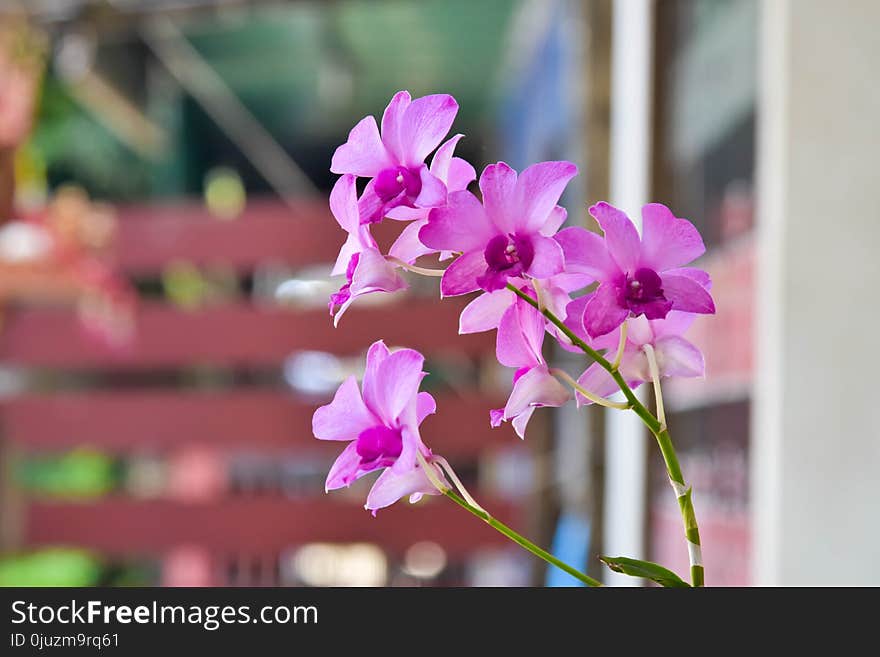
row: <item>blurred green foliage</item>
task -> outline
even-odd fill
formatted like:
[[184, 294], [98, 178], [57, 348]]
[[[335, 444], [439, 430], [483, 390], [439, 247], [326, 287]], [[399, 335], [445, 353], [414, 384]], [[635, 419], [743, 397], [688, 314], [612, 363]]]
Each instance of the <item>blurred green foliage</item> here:
[[46, 164], [49, 183], [53, 186], [66, 182], [75, 182], [83, 186], [91, 196], [99, 198], [130, 199], [146, 196], [149, 192], [150, 166], [109, 132], [107, 128], [85, 110], [66, 92], [63, 84], [50, 74], [45, 77], [35, 129], [30, 141], [30, 146]]
[[98, 584], [102, 571], [101, 561], [95, 556], [86, 550], [63, 548], [49, 548], [30, 553], [0, 557], [0, 586], [6, 587], [19, 586], [63, 586], [67, 587], [92, 586]]
[[[368, 113], [379, 114], [395, 91], [408, 88], [414, 96], [441, 92], [454, 94], [462, 107], [453, 131], [467, 134], [458, 151], [478, 164], [483, 160], [483, 142], [504, 73], [507, 30], [517, 4], [512, 0], [424, 0], [417, 2], [359, 0], [340, 3], [297, 3], [265, 7], [220, 19], [206, 15], [179, 25], [191, 44], [233, 92], [319, 186], [327, 188], [333, 183], [326, 166], [334, 150], [354, 123]], [[49, 185], [77, 182], [95, 198], [128, 202], [158, 196], [202, 195], [205, 174], [216, 166], [228, 166], [241, 173], [247, 192], [267, 193], [266, 183], [225, 133], [153, 55], [135, 33], [110, 35], [103, 41], [98, 33], [95, 73], [165, 131], [169, 138], [166, 150], [153, 161], [136, 153], [71, 96], [50, 69], [46, 78], [32, 144], [38, 159], [46, 163]]]
[[104, 454], [88, 449], [78, 449], [61, 455], [36, 456], [32, 455], [19, 460], [16, 469], [18, 481], [24, 490], [40, 495], [58, 497], [89, 499], [102, 496], [113, 490], [120, 483], [120, 469], [114, 459]]

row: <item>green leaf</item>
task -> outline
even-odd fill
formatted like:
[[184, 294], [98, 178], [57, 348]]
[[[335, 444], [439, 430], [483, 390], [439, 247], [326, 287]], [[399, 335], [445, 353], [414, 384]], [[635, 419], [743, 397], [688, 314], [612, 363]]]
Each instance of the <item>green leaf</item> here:
[[687, 588], [691, 586], [673, 572], [655, 563], [623, 557], [612, 557], [602, 556], [598, 558], [613, 571], [632, 576], [648, 579], [668, 588]]

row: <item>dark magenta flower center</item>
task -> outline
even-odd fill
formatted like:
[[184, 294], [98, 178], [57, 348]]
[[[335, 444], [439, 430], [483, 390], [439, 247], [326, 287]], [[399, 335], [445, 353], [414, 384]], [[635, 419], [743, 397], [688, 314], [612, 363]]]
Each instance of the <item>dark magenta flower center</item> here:
[[402, 450], [402, 439], [400, 431], [380, 425], [365, 430], [359, 434], [356, 444], [356, 450], [361, 459], [362, 465], [382, 463], [386, 461], [393, 462], [400, 454]]
[[626, 299], [631, 302], [642, 303], [648, 301], [652, 301], [663, 297], [662, 281], [659, 275], [653, 270], [646, 268], [640, 268], [632, 275], [627, 275]]
[[534, 258], [534, 248], [530, 239], [515, 235], [497, 235], [489, 241], [484, 251], [484, 257], [488, 266], [486, 273], [477, 278], [477, 283], [488, 292], [503, 288], [506, 284], [508, 278], [518, 276], [529, 269]]
[[621, 292], [623, 306], [628, 308], [634, 316], [645, 315], [647, 319], [660, 319], [665, 318], [673, 303], [667, 300], [662, 289], [662, 279], [654, 270], [646, 268], [639, 268], [632, 274], [627, 274]]
[[414, 170], [399, 166], [383, 170], [375, 177], [374, 188], [376, 194], [383, 202], [387, 203], [398, 198], [402, 194], [410, 200], [414, 200], [420, 194], [422, 185], [418, 169]]

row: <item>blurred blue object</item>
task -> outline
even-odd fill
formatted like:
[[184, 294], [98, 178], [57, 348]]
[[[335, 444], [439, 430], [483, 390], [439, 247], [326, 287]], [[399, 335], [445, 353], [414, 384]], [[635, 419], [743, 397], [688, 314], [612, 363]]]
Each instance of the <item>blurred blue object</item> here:
[[[587, 516], [579, 513], [563, 512], [557, 525], [550, 551], [561, 560], [576, 567], [586, 564], [590, 541], [590, 523]], [[580, 581], [556, 567], [550, 567], [547, 572], [546, 587], [560, 587], [585, 586]]]

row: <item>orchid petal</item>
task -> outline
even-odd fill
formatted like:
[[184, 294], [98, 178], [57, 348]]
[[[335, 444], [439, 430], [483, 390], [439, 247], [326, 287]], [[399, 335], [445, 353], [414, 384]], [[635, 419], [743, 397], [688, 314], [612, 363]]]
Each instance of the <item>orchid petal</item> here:
[[[586, 370], [577, 380], [578, 384], [591, 393], [603, 398], [611, 395], [619, 390], [618, 385], [609, 373], [597, 363], [593, 363]], [[578, 407], [594, 403], [576, 391], [575, 396]]]
[[[418, 427], [414, 427], [410, 421], [404, 421], [401, 431], [402, 445], [401, 453], [390, 467], [390, 469], [398, 473], [406, 472], [416, 467], [417, 463], [417, 451], [424, 448], [418, 431]], [[416, 410], [417, 401], [408, 405], [408, 410], [407, 415]], [[412, 413], [410, 420], [415, 420], [415, 413]]]
[[343, 229], [351, 233], [356, 231], [360, 225], [356, 184], [356, 176], [349, 174], [345, 174], [338, 179], [331, 192], [329, 200], [330, 209], [335, 219]]
[[682, 311], [706, 314], [711, 314], [715, 312], [715, 306], [712, 297], [700, 283], [689, 277], [680, 275], [672, 275], [664, 272], [661, 277], [664, 296], [673, 303], [673, 309]]
[[652, 344], [654, 340], [654, 336], [653, 327], [654, 321], [664, 321], [662, 320], [649, 320], [643, 315], [636, 317], [631, 317], [626, 320], [627, 330], [627, 339], [635, 345], [640, 347], [645, 344]]
[[705, 252], [705, 247], [699, 232], [689, 221], [675, 217], [666, 206], [658, 203], [643, 205], [642, 212], [643, 221], [641, 266], [650, 268], [656, 271], [662, 271], [690, 263]]
[[351, 291], [353, 295], [369, 291], [378, 291], [391, 292], [405, 288], [406, 284], [399, 275], [394, 265], [390, 263], [375, 249], [368, 249], [360, 253], [360, 257], [352, 278]]
[[541, 227], [539, 231], [542, 235], [549, 237], [554, 237], [567, 218], [567, 210], [561, 206], [555, 206], [548, 216], [545, 222]]
[[470, 293], [480, 288], [476, 278], [486, 271], [487, 265], [482, 251], [471, 251], [460, 256], [448, 266], [441, 279], [441, 293], [443, 297], [455, 296]]
[[434, 250], [427, 247], [419, 241], [419, 233], [421, 228], [427, 224], [427, 219], [414, 221], [406, 226], [392, 245], [388, 254], [410, 264], [414, 263], [417, 258], [434, 252]]
[[375, 179], [371, 179], [367, 184], [358, 202], [358, 211], [361, 224], [367, 224], [379, 222], [385, 217], [390, 210], [400, 205], [406, 193], [403, 192], [396, 198], [386, 202], [382, 200], [375, 191]]
[[[588, 334], [584, 325], [584, 310], [594, 294], [592, 293], [576, 298], [567, 304], [564, 311], [564, 324], [568, 328], [580, 339], [595, 347], [595, 340]], [[561, 339], [557, 336], [559, 346], [568, 351], [574, 353], [582, 353], [581, 349], [565, 340]]]
[[543, 236], [535, 233], [531, 238], [534, 254], [532, 262], [527, 272], [531, 276], [538, 279], [548, 278], [562, 272], [565, 265], [565, 260], [562, 248], [553, 238]]
[[508, 308], [501, 318], [496, 335], [496, 357], [501, 364], [510, 367], [531, 367], [544, 362], [541, 350], [543, 339], [545, 322], [542, 315], [529, 305], [517, 303]]
[[361, 462], [360, 456], [357, 452], [357, 443], [352, 441], [342, 452], [337, 458], [329, 470], [325, 483], [325, 492], [349, 486], [354, 481], [367, 472], [360, 470]]
[[404, 112], [400, 132], [400, 145], [403, 165], [414, 167], [423, 163], [428, 154], [435, 150], [443, 138], [449, 131], [458, 111], [458, 104], [452, 96], [445, 94], [437, 94], [422, 97], [412, 101]]
[[536, 407], [529, 407], [513, 418], [512, 423], [511, 423], [515, 431], [519, 438], [524, 440], [527, 426], [534, 412]]
[[592, 298], [593, 292], [576, 298], [566, 305], [564, 322], [569, 329], [571, 329], [579, 338], [589, 341], [591, 337], [586, 332], [584, 325], [584, 313], [587, 305]]
[[430, 172], [442, 181], [448, 182], [448, 177], [453, 156], [457, 143], [464, 136], [461, 134], [456, 134], [441, 145], [437, 150], [432, 158], [430, 168]]
[[[608, 351], [610, 356], [615, 355], [619, 346], [621, 326], [632, 318], [629, 318], [619, 326], [610, 332], [594, 338], [588, 336], [587, 339], [590, 345], [595, 349]], [[631, 348], [633, 346], [628, 344], [626, 346]]]
[[391, 352], [382, 340], [378, 340], [369, 347], [366, 357], [365, 364], [365, 369], [362, 382], [363, 398], [367, 406], [374, 414], [379, 415], [379, 402], [380, 396], [379, 389], [382, 383], [379, 373], [381, 365], [388, 357]]
[[488, 165], [481, 174], [479, 184], [482, 194], [485, 213], [489, 220], [500, 232], [505, 234], [514, 233], [516, 229], [516, 219], [520, 210], [516, 205], [515, 191], [516, 193], [517, 173], [504, 162]]
[[[558, 317], [565, 318], [567, 306], [571, 302], [571, 298], [565, 289], [554, 284], [547, 284], [546, 281], [543, 285], [543, 298], [546, 308]], [[556, 282], [556, 276], [551, 281]]]
[[448, 194], [446, 206], [432, 209], [428, 217], [428, 223], [420, 231], [419, 238], [422, 243], [435, 250], [450, 250], [460, 252], [465, 252], [479, 249], [482, 253], [486, 244], [497, 232], [489, 221], [483, 207], [474, 195], [464, 190]]
[[385, 218], [398, 221], [408, 221], [426, 220], [431, 208], [427, 207], [409, 207], [405, 205], [399, 205], [389, 209], [385, 214]]
[[338, 326], [343, 315], [357, 297], [374, 292], [394, 292], [406, 288], [407, 284], [399, 275], [394, 265], [390, 263], [375, 249], [371, 248], [360, 252], [358, 261], [353, 273], [349, 290], [350, 296], [334, 314], [334, 326]]
[[531, 406], [545, 406], [558, 407], [564, 405], [571, 397], [571, 393], [563, 384], [550, 374], [546, 366], [535, 366], [519, 378], [514, 386], [505, 408], [505, 418], [510, 419], [520, 414]]
[[655, 346], [657, 352], [658, 364], [661, 376], [696, 377], [702, 377], [705, 373], [705, 364], [703, 355], [697, 347], [687, 340], [679, 336], [666, 336], [657, 340]]
[[432, 395], [426, 392], [419, 392], [417, 396], [417, 402], [416, 421], [417, 425], [421, 424], [427, 416], [434, 414], [436, 411], [436, 401]]
[[552, 282], [555, 287], [567, 293], [570, 293], [582, 290], [592, 284], [595, 280], [593, 277], [583, 273], [575, 273], [564, 271], [562, 273], [552, 277]]
[[651, 327], [654, 335], [657, 339], [669, 336], [681, 336], [688, 330], [698, 316], [693, 313], [678, 311], [673, 310], [669, 312], [665, 318], [661, 320], [651, 320]]
[[517, 229], [527, 232], [538, 231], [546, 222], [548, 217], [555, 207], [567, 184], [578, 172], [576, 165], [565, 161], [548, 161], [534, 164], [525, 169], [519, 176], [516, 183], [516, 201], [519, 212]]
[[404, 159], [404, 152], [401, 146], [402, 125], [405, 111], [411, 105], [411, 97], [408, 91], [403, 90], [398, 92], [394, 95], [383, 113], [381, 125], [382, 130], [381, 135], [382, 140], [398, 163], [402, 163]]
[[431, 173], [426, 165], [422, 165], [419, 172], [421, 183], [421, 190], [414, 202], [417, 206], [424, 208], [429, 207], [437, 207], [445, 205], [447, 201], [447, 192], [445, 184], [437, 177]]
[[449, 172], [446, 178], [446, 183], [448, 192], [465, 190], [476, 178], [476, 172], [473, 166], [465, 160], [459, 157], [454, 157], [450, 163]]
[[381, 140], [375, 118], [369, 115], [363, 119], [350, 131], [347, 142], [337, 148], [332, 158], [330, 171], [334, 173], [349, 174], [365, 177], [373, 177], [384, 169], [395, 165], [394, 161]]
[[356, 231], [348, 234], [346, 240], [341, 247], [335, 263], [331, 271], [331, 276], [336, 276], [346, 273], [347, 269], [352, 257], [356, 254], [361, 252], [365, 248], [364, 241], [362, 237], [363, 233], [360, 228]]
[[621, 270], [625, 272], [634, 272], [640, 262], [641, 245], [639, 236], [636, 228], [624, 212], [605, 202], [600, 202], [590, 207], [590, 214], [597, 220], [605, 235], [605, 239], [609, 253]]
[[[439, 494], [421, 467], [417, 467], [403, 472], [397, 472], [388, 467], [375, 482], [368, 495], [365, 507], [373, 511], [390, 506], [402, 498], [419, 494]], [[438, 471], [438, 477], [442, 477]]]
[[387, 426], [391, 426], [411, 400], [416, 398], [419, 386], [424, 375], [422, 368], [425, 358], [418, 352], [411, 349], [402, 349], [389, 354], [378, 367], [377, 376], [378, 382], [374, 389], [375, 396], [373, 409], [381, 419], [385, 421]]
[[611, 331], [619, 326], [626, 318], [629, 313], [628, 309], [624, 308], [619, 304], [617, 287], [610, 283], [601, 283], [586, 304], [584, 310], [584, 326], [588, 334], [595, 338]]
[[701, 269], [688, 267], [682, 267], [680, 268], [670, 269], [662, 273], [666, 275], [684, 276], [692, 279], [701, 285], [706, 291], [711, 291], [712, 283], [710, 276], [707, 272]]
[[540, 311], [524, 301], [517, 299], [514, 307], [516, 311], [518, 324], [522, 333], [523, 337], [537, 362], [544, 362], [542, 351], [543, 343], [547, 321]]
[[598, 235], [581, 227], [574, 226], [564, 229], [556, 234], [554, 238], [562, 247], [565, 257], [565, 266], [566, 272], [582, 273], [589, 276], [594, 280], [598, 280], [611, 278], [620, 273], [620, 269], [610, 255], [606, 242]]
[[339, 323], [344, 315], [348, 309], [354, 302], [357, 298], [354, 296], [350, 296], [342, 305], [338, 307], [335, 311], [331, 310], [331, 314], [333, 318], [334, 328], [338, 327]]
[[651, 381], [652, 377], [645, 352], [641, 348], [631, 349], [627, 350], [624, 354], [619, 367], [620, 372], [631, 389], [635, 389], [644, 382]]
[[484, 293], [478, 296], [465, 307], [461, 314], [459, 324], [459, 334], [465, 334], [485, 331], [497, 328], [506, 310], [515, 303], [516, 297], [514, 293], [506, 288], [489, 293]]
[[333, 399], [329, 404], [319, 407], [315, 412], [312, 419], [312, 430], [316, 438], [323, 440], [355, 440], [362, 431], [377, 424], [377, 420], [367, 407], [363, 399], [354, 376], [350, 376], [338, 388]]

